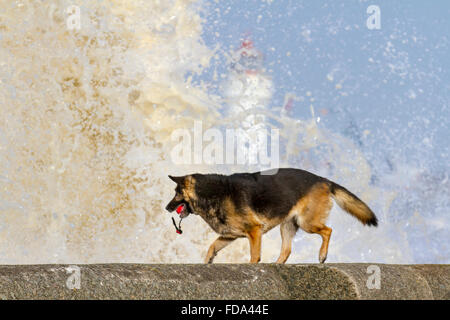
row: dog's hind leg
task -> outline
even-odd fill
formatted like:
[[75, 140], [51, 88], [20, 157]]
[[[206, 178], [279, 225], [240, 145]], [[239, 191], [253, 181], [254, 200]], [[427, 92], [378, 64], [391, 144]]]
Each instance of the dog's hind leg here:
[[207, 255], [205, 259], [205, 263], [212, 263], [215, 257], [218, 252], [229, 244], [237, 238], [228, 238], [221, 236], [219, 236], [211, 245], [209, 248]]
[[322, 244], [319, 253], [319, 262], [324, 263], [327, 257], [328, 247], [332, 229], [326, 226], [325, 223], [332, 206], [332, 201], [330, 196], [329, 187], [325, 184], [317, 184], [306, 196], [306, 205], [304, 209], [296, 218], [300, 228], [309, 233], [314, 233], [319, 234], [322, 238]]
[[276, 262], [277, 263], [285, 263], [287, 260], [291, 252], [292, 242], [298, 228], [298, 227], [294, 220], [292, 218], [291, 220], [283, 222], [280, 226], [281, 235], [282, 239], [282, 246], [280, 255]]
[[309, 233], [314, 233], [319, 234], [322, 238], [322, 244], [319, 253], [319, 261], [320, 263], [324, 263], [327, 257], [328, 247], [330, 238], [332, 231], [332, 229], [323, 224], [309, 224], [303, 223], [302, 225], [301, 223], [301, 228], [305, 231]]
[[322, 243], [319, 254], [319, 261], [320, 263], [324, 263], [326, 259], [328, 250], [328, 246], [330, 238], [332, 231], [332, 229], [326, 226], [323, 226], [317, 233], [321, 235], [322, 239]]

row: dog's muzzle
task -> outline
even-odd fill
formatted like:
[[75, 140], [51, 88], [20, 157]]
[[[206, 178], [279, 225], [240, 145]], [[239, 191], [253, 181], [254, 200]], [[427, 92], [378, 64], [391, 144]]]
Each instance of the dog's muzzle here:
[[193, 212], [189, 204], [185, 201], [171, 201], [166, 207], [165, 209], [170, 212], [176, 211], [180, 216], [181, 218], [185, 218], [186, 217]]
[[182, 219], [186, 217], [190, 214], [188, 211], [188, 207], [185, 203], [181, 203], [176, 209], [177, 215], [178, 213], [181, 219]]

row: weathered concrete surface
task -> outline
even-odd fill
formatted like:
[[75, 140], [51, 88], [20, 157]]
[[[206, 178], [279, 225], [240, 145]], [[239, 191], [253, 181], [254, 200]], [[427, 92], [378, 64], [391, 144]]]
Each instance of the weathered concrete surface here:
[[[69, 289], [66, 282], [71, 275], [66, 269], [69, 265], [12, 265], [0, 266], [0, 299], [200, 299], [380, 299], [450, 299], [450, 265], [390, 265], [376, 264], [380, 269], [380, 289], [369, 289], [367, 285], [369, 264], [330, 264], [320, 265], [314, 264], [286, 265], [264, 264], [253, 265], [245, 264], [216, 264], [208, 265], [196, 264], [192, 265], [170, 264], [138, 265], [134, 263], [133, 264], [78, 265], [80, 272], [80, 289]], [[74, 272], [71, 281], [77, 276]]]

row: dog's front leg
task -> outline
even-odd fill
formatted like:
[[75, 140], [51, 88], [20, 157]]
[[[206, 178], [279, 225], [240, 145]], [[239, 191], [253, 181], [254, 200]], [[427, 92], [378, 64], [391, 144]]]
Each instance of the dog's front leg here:
[[213, 242], [209, 248], [207, 255], [205, 259], [205, 263], [212, 263], [214, 259], [214, 258], [218, 252], [232, 242], [236, 238], [227, 238], [220, 236]]
[[250, 263], [257, 263], [260, 261], [261, 251], [261, 244], [262, 232], [261, 227], [258, 226], [253, 228], [252, 229], [248, 234], [247, 236], [249, 240], [250, 244], [250, 253], [251, 257], [250, 259]]

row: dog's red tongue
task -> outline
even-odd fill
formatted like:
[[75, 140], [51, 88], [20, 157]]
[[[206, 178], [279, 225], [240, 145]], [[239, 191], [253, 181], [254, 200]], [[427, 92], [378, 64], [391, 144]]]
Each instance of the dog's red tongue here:
[[188, 210], [187, 209], [187, 205], [185, 203], [181, 203], [176, 209], [177, 215], [178, 213], [181, 219], [182, 217], [182, 219], [188, 216], [189, 214]]
[[185, 204], [180, 204], [176, 209], [177, 214], [180, 214], [184, 212], [185, 208]]

